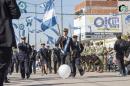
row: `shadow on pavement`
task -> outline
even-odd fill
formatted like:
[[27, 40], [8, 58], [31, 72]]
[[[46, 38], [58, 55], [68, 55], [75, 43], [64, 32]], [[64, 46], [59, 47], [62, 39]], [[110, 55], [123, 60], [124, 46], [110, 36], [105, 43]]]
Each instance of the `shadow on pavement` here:
[[87, 76], [87, 78], [111, 78], [115, 77], [119, 77], [121, 76], [111, 75], [99, 75], [101, 76], [97, 75], [99, 76]]

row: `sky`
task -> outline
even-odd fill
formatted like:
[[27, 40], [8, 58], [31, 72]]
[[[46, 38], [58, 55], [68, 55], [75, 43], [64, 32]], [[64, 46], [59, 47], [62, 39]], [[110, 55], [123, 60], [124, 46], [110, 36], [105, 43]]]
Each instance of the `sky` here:
[[[18, 25], [21, 24], [23, 24], [25, 26], [24, 30], [25, 28], [25, 36], [29, 35], [28, 34], [28, 30], [34, 30], [36, 28], [37, 30], [41, 30], [40, 26], [41, 22], [40, 24], [37, 20], [36, 22], [33, 18], [33, 22], [31, 27], [26, 27], [26, 16], [27, 17], [31, 16], [32, 18], [36, 17], [40, 19], [42, 19], [43, 15], [43, 14], [28, 13], [29, 12], [35, 12], [35, 8], [36, 8], [36, 12], [38, 13], [42, 13], [43, 12], [43, 8], [41, 8], [39, 4], [41, 4], [45, 2], [46, 1], [48, 0], [17, 0], [17, 2], [23, 1], [27, 3], [27, 13], [24, 13], [22, 15], [20, 19], [18, 20], [14, 20], [13, 22]], [[62, 0], [63, 2], [62, 1], [63, 5], [63, 14], [74, 14], [74, 9], [75, 5], [76, 5], [81, 2], [85, 0]], [[50, 30], [48, 30], [43, 33], [38, 33], [36, 36], [36, 43], [38, 48], [41, 42], [42, 44], [43, 42], [46, 43], [47, 41], [47, 37], [44, 35], [47, 34], [55, 38], [54, 39], [54, 40], [58, 38], [58, 37], [55, 33]], [[58, 13], [57, 17], [57, 21], [61, 29], [61, 16], [59, 15], [61, 12], [61, 0], [55, 0], [55, 9], [56, 13]], [[69, 27], [70, 23], [73, 27], [73, 21], [75, 16], [69, 15], [63, 15], [63, 27]], [[30, 42], [31, 46], [33, 44], [35, 44], [35, 33], [29, 33], [30, 35]], [[19, 37], [17, 38], [21, 37], [19, 35], [19, 29], [14, 27], [15, 29], [16, 35]], [[57, 29], [57, 26], [53, 27], [53, 28]], [[32, 5], [32, 4], [36, 4], [37, 5]], [[22, 33], [21, 30], [20, 33]], [[18, 42], [20, 42], [19, 39]]]

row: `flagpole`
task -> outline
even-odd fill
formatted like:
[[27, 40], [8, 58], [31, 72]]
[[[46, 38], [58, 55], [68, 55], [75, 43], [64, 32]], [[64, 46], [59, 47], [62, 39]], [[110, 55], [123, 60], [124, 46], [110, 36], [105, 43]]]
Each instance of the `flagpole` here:
[[61, 36], [61, 34], [59, 24], [57, 24], [57, 27], [59, 32], [59, 36]]
[[[37, 50], [37, 40], [36, 27], [36, 19], [35, 21], [35, 47]], [[37, 5], [35, 4], [34, 3], [35, 7], [35, 17], [37, 17], [36, 13], [37, 11]]]
[[29, 42], [29, 27], [28, 29], [28, 44]]
[[72, 38], [72, 31], [70, 27], [70, 32]]
[[20, 42], [20, 38], [21, 40], [20, 34], [20, 30], [19, 26], [20, 26], [19, 20], [18, 18], [18, 23], [19, 35], [19, 44]]
[[61, 0], [61, 33], [63, 36], [63, 0]]
[[69, 26], [71, 36], [72, 38], [72, 27], [70, 23]]

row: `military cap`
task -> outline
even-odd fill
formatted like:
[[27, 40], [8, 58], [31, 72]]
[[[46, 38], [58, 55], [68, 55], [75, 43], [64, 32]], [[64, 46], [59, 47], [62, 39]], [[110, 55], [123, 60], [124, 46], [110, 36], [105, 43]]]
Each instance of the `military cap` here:
[[41, 45], [45, 45], [45, 43], [41, 43]]
[[24, 36], [22, 36], [21, 39], [25, 40], [27, 38]]
[[31, 47], [35, 47], [33, 44]]
[[68, 29], [66, 28], [64, 28], [64, 32], [68, 32]]
[[77, 35], [73, 35], [73, 38], [77, 38], [78, 36]]

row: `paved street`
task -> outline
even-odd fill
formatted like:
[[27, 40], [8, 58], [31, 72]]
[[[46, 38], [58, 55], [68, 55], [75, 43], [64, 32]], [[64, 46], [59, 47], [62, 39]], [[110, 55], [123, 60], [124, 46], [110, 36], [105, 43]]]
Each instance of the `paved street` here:
[[9, 84], [5, 84], [5, 86], [130, 86], [130, 76], [124, 77], [120, 77], [119, 78], [118, 73], [108, 73], [110, 72], [104, 73], [98, 73], [95, 72], [91, 73], [87, 73], [83, 76], [79, 76], [79, 73], [75, 78], [61, 79], [58, 75], [52, 74], [41, 76], [41, 74], [39, 73], [36, 75], [32, 75], [30, 79], [28, 80], [21, 80], [21, 77], [20, 79], [19, 74], [14, 74], [11, 76], [9, 76], [11, 81], [11, 83]]

